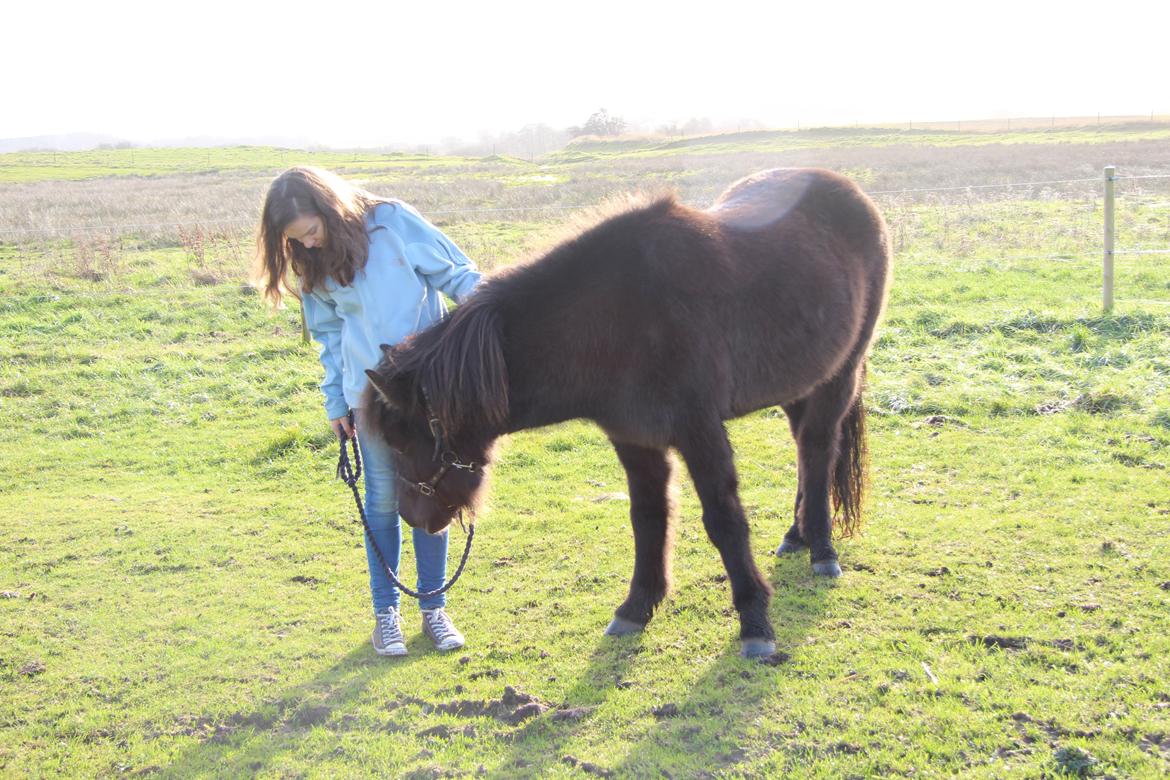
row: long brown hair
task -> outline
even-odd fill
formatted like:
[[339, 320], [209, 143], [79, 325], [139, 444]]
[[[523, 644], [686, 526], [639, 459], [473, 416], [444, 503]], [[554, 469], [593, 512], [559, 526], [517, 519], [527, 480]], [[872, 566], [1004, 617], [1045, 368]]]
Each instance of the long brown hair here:
[[[299, 298], [297, 286], [290, 276], [290, 272], [296, 276], [305, 292], [310, 292], [328, 277], [344, 286], [352, 283], [357, 271], [364, 267], [368, 256], [369, 241], [364, 222], [365, 213], [380, 203], [393, 202], [350, 184], [331, 172], [314, 167], [298, 166], [286, 170], [272, 182], [265, 199], [257, 237], [256, 278], [263, 285], [265, 297], [278, 306], [286, 293]], [[323, 247], [309, 249], [285, 237], [284, 231], [290, 223], [304, 216], [320, 216], [324, 223], [326, 235]]]

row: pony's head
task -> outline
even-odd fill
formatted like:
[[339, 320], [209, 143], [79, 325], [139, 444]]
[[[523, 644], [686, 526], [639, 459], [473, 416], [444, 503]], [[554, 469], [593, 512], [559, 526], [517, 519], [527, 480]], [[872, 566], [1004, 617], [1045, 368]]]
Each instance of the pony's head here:
[[383, 345], [384, 356], [375, 369], [366, 372], [370, 382], [362, 403], [368, 418], [367, 432], [381, 437], [392, 447], [398, 479], [399, 514], [411, 526], [435, 534], [447, 528], [462, 511], [474, 512], [483, 499], [494, 440], [501, 434], [507, 414], [507, 390], [503, 358], [493, 316], [478, 315], [470, 302], [459, 309], [453, 317], [393, 348]]

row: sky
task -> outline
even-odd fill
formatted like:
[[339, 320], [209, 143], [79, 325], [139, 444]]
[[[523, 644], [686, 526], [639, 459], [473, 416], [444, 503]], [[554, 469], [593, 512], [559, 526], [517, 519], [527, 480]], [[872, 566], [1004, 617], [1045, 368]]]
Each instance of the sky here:
[[139, 142], [201, 136], [288, 136], [341, 147], [467, 140], [541, 123], [557, 128], [580, 125], [599, 107], [647, 129], [700, 116], [727, 127], [749, 119], [770, 127], [1014, 117], [1170, 114], [1170, 61], [1166, 56], [1170, 3], [1115, 0], [1105, 3], [981, 0], [963, 2], [808, 0], [797, 2], [590, 0], [584, 3], [361, 0], [260, 2], [210, 0], [181, 4], [111, 0], [101, 3], [6, 0], [0, 15], [0, 139], [91, 131]]

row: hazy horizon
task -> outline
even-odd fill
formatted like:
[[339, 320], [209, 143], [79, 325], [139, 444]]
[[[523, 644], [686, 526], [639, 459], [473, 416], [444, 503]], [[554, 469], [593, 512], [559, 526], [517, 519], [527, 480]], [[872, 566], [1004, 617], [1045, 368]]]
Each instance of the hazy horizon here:
[[150, 4], [118, 0], [100, 7], [22, 7], [6, 11], [11, 39], [0, 53], [0, 66], [10, 75], [0, 139], [90, 133], [142, 144], [202, 137], [236, 138], [279, 137], [339, 148], [474, 142], [540, 124], [558, 130], [581, 125], [600, 107], [642, 131], [704, 118], [716, 129], [938, 121], [1016, 117], [1170, 114], [1159, 39], [1164, 14], [1141, 2], [1113, 2], [1106, 14], [1049, 3], [983, 2], [976, 13], [920, 2], [759, 9], [741, 0], [720, 3], [718, 14], [699, 13], [676, 4], [596, 2], [585, 8], [552, 10], [546, 5], [512, 2], [491, 5], [454, 3], [424, 9], [355, 2], [342, 14], [304, 3], [245, 5], [212, 0], [162, 23]]

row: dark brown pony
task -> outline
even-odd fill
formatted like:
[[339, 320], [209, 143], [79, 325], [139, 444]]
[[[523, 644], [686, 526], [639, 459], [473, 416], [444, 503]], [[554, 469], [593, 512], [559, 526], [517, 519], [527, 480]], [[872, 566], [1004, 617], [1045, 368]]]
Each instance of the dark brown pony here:
[[411, 525], [438, 533], [478, 500], [494, 440], [503, 434], [578, 418], [594, 420], [608, 435], [627, 474], [636, 557], [629, 593], [606, 632], [619, 635], [643, 629], [668, 590], [671, 517], [669, 448], [677, 449], [688, 466], [701, 501], [705, 530], [723, 559], [741, 622], [742, 653], [758, 657], [774, 652], [774, 634], [767, 615], [771, 589], [752, 559], [747, 522], [737, 492], [737, 475], [724, 421], [774, 404], [783, 407], [798, 445], [799, 481], [793, 520], [777, 552], [810, 551], [814, 572], [830, 577], [841, 574], [831, 537], [834, 512], [845, 536], [858, 527], [866, 472], [864, 415], [861, 397], [866, 355], [884, 304], [890, 261], [885, 224], [870, 200], [848, 179], [823, 170], [781, 169], [758, 173], [734, 184], [707, 210], [692, 209], [670, 196], [618, 213], [566, 240], [539, 259], [492, 276], [450, 317], [395, 348], [387, 348], [364, 399], [378, 430], [397, 451], [401, 516]]

